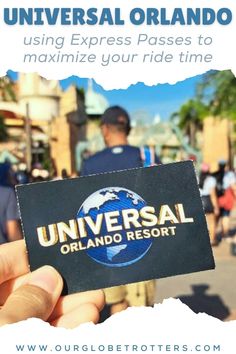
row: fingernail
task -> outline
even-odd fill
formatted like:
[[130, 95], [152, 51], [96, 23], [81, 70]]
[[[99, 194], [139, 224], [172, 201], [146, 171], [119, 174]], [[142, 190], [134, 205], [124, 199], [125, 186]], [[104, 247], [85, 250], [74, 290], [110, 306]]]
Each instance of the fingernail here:
[[41, 288], [51, 294], [53, 294], [56, 289], [59, 285], [60, 279], [59, 275], [55, 269], [49, 266], [45, 266], [31, 273], [31, 274], [30, 278], [27, 283]]

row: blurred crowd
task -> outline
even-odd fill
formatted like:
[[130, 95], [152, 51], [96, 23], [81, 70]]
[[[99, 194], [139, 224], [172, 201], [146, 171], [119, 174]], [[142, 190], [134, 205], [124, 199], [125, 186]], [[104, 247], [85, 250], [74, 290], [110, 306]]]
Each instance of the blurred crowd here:
[[[222, 239], [229, 237], [230, 216], [235, 204], [236, 192], [236, 176], [234, 171], [230, 170], [227, 161], [223, 159], [218, 161], [218, 169], [215, 173], [210, 173], [210, 166], [204, 162], [201, 166], [201, 169], [199, 177], [199, 187], [208, 226], [210, 236], [211, 244], [213, 247], [218, 245]], [[231, 246], [232, 250], [232, 254], [236, 254], [235, 250], [236, 244], [236, 236], [231, 239], [232, 243]], [[217, 227], [220, 227], [221, 230], [220, 237], [217, 233]]]
[[61, 179], [70, 177], [65, 169], [61, 170], [61, 175], [51, 178], [50, 177], [49, 171], [46, 170], [39, 164], [34, 165], [31, 171], [27, 172], [25, 164], [20, 164], [17, 169], [8, 162], [7, 161], [4, 163], [0, 163], [0, 244], [6, 243], [6, 242], [19, 240], [23, 238], [20, 222], [20, 218], [15, 191], [15, 186], [19, 184], [23, 184], [40, 182], [47, 181], [53, 179]]

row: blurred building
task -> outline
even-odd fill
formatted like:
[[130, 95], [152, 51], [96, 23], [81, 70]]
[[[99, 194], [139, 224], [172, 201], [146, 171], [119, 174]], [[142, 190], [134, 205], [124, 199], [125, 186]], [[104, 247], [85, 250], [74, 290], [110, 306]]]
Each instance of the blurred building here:
[[46, 125], [46, 122], [50, 122], [54, 118], [58, 116], [59, 112], [59, 106], [61, 94], [62, 93], [59, 85], [58, 81], [54, 80], [47, 80], [35, 73], [30, 73], [26, 74], [20, 73], [18, 81], [19, 92], [18, 97], [18, 102], [21, 113], [25, 116], [26, 114], [26, 107], [28, 103], [30, 112], [30, 117], [34, 122], [39, 124]]
[[59, 109], [59, 115], [51, 121], [50, 144], [50, 153], [57, 175], [61, 174], [62, 169], [66, 169], [69, 176], [77, 171], [75, 154], [78, 141], [82, 141], [86, 139], [86, 129], [87, 117], [84, 104], [84, 95], [83, 91], [79, 90], [74, 86], [70, 86], [66, 91], [61, 94]]
[[226, 118], [223, 119], [214, 117], [209, 117], [204, 120], [203, 133], [203, 146], [202, 144], [203, 158], [204, 162], [208, 163], [211, 167], [212, 172], [217, 171], [218, 162], [220, 159], [224, 159], [230, 162], [231, 165], [235, 165], [234, 164], [232, 153], [233, 149], [233, 145], [235, 138], [232, 133], [233, 131], [233, 125], [232, 121]]
[[20, 161], [24, 161], [26, 156], [27, 143], [26, 124], [26, 117], [28, 116], [30, 120], [31, 150], [32, 156], [32, 163], [37, 162], [42, 162], [46, 152], [49, 148], [50, 129], [51, 121], [58, 115], [60, 102], [61, 91], [57, 81], [47, 81], [35, 73], [28, 74], [19, 74], [19, 79], [15, 85], [14, 89], [15, 93], [15, 102], [9, 99], [6, 101], [0, 101], [0, 114], [4, 119], [5, 126], [7, 127], [8, 139], [3, 143], [1, 143], [1, 152], [7, 151], [16, 157], [16, 159]]
[[[102, 140], [100, 134], [97, 142], [93, 137], [98, 135], [99, 127], [99, 119], [109, 104], [105, 97], [94, 90], [91, 79], [89, 80], [88, 87], [86, 92], [72, 85], [65, 91], [62, 90], [58, 81], [52, 80], [47, 80], [35, 73], [21, 74], [18, 80], [14, 85], [15, 101], [10, 97], [0, 100], [0, 115], [4, 120], [4, 124], [7, 129], [8, 139], [0, 144], [0, 160], [8, 159], [15, 164], [26, 161], [27, 149], [30, 145], [30, 153], [32, 157], [32, 164], [37, 163], [46, 164], [45, 168], [51, 168], [59, 175], [62, 169], [66, 169], [69, 175], [77, 170], [77, 161], [81, 156], [76, 158], [76, 150], [79, 155], [84, 153], [84, 146], [88, 140], [93, 141], [92, 150], [99, 149], [102, 145]], [[27, 135], [26, 128], [27, 121], [29, 130]], [[30, 140], [27, 145], [27, 138], [30, 134]]]

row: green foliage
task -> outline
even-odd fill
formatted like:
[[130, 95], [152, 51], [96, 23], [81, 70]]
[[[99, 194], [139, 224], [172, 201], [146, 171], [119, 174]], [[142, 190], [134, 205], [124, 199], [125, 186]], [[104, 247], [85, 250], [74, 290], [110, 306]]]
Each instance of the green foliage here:
[[50, 151], [48, 146], [44, 151], [42, 165], [43, 169], [46, 169], [51, 175], [53, 171], [53, 165], [52, 160], [50, 156]]
[[175, 113], [171, 117], [173, 123], [177, 117], [177, 124], [182, 131], [189, 137], [189, 143], [192, 148], [197, 148], [196, 133], [202, 129], [203, 120], [209, 113], [208, 107], [204, 103], [197, 99], [191, 99], [185, 103], [181, 106], [179, 111]]
[[183, 129], [185, 129], [190, 123], [194, 123], [198, 128], [201, 128], [203, 119], [207, 116], [209, 112], [208, 108], [205, 104], [198, 100], [191, 99], [181, 106], [179, 112], [178, 111], [179, 123], [179, 127]]
[[215, 116], [224, 117], [236, 120], [236, 79], [231, 71], [227, 70], [228, 71], [212, 71], [206, 74], [203, 79], [202, 83], [198, 85], [198, 95], [200, 99], [208, 103], [210, 113]]
[[81, 100], [84, 102], [85, 98], [85, 93], [84, 88], [77, 88], [76, 91], [77, 89], [77, 93]]
[[14, 89], [14, 84], [12, 80], [7, 76], [0, 78], [0, 98], [4, 101], [16, 101], [16, 97]]
[[8, 137], [7, 129], [4, 123], [4, 120], [2, 116], [0, 116], [0, 142], [6, 141]]

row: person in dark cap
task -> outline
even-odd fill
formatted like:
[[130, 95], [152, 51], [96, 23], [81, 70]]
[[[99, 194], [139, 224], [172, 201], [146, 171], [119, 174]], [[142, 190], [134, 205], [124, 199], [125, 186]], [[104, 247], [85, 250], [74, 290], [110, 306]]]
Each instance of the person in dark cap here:
[[[153, 164], [161, 164], [160, 160], [155, 154], [151, 154], [147, 147], [143, 149], [128, 145], [128, 138], [131, 128], [130, 119], [128, 114], [122, 107], [114, 106], [107, 109], [104, 113], [101, 119], [101, 131], [106, 147], [106, 148], [85, 160], [82, 166], [81, 176], [127, 169], [141, 167]], [[155, 282], [153, 281], [130, 284], [123, 286], [119, 286], [108, 289], [105, 289], [106, 302], [109, 308], [110, 315], [125, 309], [129, 306], [142, 306], [153, 305], [154, 297]]]
[[[148, 157], [148, 149], [146, 156], [143, 156], [138, 147], [130, 146], [128, 143], [128, 138], [131, 128], [129, 115], [124, 109], [118, 106], [114, 106], [107, 109], [104, 113], [101, 119], [101, 131], [106, 147], [104, 150], [97, 153], [84, 161], [80, 174], [83, 176], [85, 175], [101, 173], [132, 168], [142, 167], [146, 163], [144, 162]], [[154, 155], [153, 158], [150, 158], [149, 165], [154, 164], [160, 164], [161, 162], [159, 158]]]

